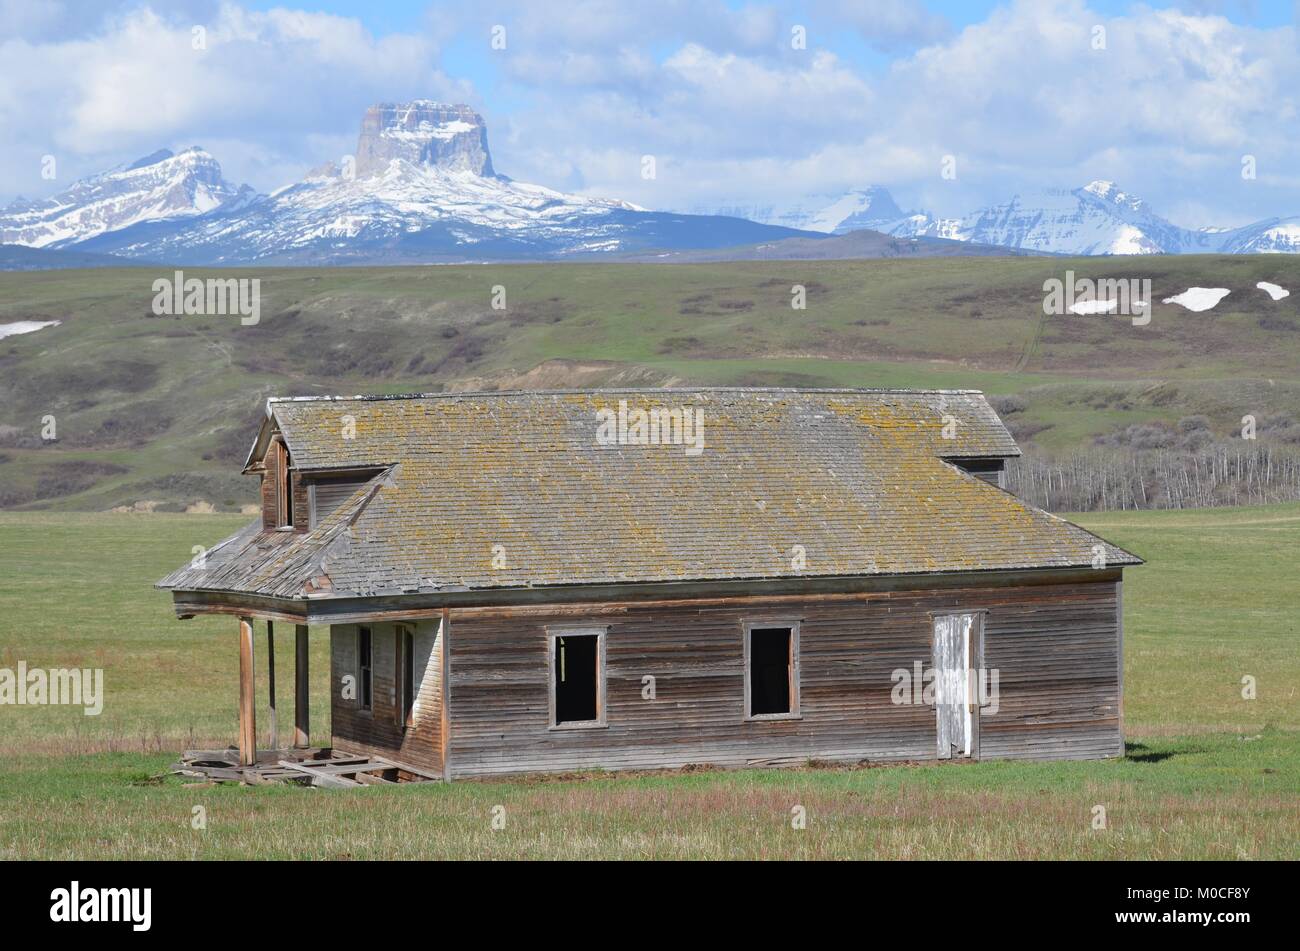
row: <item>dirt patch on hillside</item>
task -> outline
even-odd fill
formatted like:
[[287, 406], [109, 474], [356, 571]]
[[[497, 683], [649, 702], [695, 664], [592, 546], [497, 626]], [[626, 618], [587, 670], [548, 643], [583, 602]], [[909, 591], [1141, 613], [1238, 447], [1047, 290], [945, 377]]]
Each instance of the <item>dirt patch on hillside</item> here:
[[747, 313], [753, 310], [755, 303], [752, 299], [737, 299], [717, 298], [711, 293], [702, 293], [683, 299], [679, 305], [679, 313], [683, 315], [710, 316], [727, 316], [740, 313]]

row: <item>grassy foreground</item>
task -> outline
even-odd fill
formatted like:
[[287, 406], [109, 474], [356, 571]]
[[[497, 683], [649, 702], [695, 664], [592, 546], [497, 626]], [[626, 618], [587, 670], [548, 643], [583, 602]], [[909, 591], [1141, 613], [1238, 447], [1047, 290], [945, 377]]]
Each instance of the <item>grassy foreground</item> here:
[[[181, 746], [227, 742], [235, 735], [236, 633], [229, 619], [172, 620], [167, 596], [149, 589], [152, 581], [236, 528], [243, 519], [229, 516], [0, 513], [0, 667], [103, 667], [106, 703], [98, 718], [68, 708], [0, 706], [0, 858], [508, 858], [1300, 858], [1300, 643], [1290, 595], [1300, 557], [1300, 504], [1210, 511], [1107, 513], [1078, 520], [1149, 560], [1125, 581], [1127, 757], [1121, 761], [1044, 764], [986, 762], [963, 765], [722, 772], [441, 784], [342, 793], [294, 788], [205, 787], [159, 776]], [[327, 736], [325, 637], [316, 637], [312, 655], [315, 740]], [[282, 711], [293, 685], [290, 631], [277, 643]], [[259, 727], [265, 732], [266, 664], [261, 663]], [[1257, 678], [1257, 699], [1242, 699], [1243, 676]], [[791, 828], [791, 809], [806, 809], [807, 828]], [[1094, 807], [1106, 810], [1107, 829], [1093, 829]], [[196, 806], [206, 818], [205, 829], [193, 828]]]
[[[186, 787], [176, 781], [150, 782], [169, 761], [165, 755], [103, 754], [74, 758], [24, 757], [0, 781], [0, 858], [561, 859], [1007, 858], [1012, 859], [1295, 859], [1300, 830], [1297, 802], [1300, 750], [1294, 733], [1269, 732], [1250, 736], [1219, 735], [1132, 743], [1126, 761], [1046, 764], [996, 763], [945, 766], [716, 772], [525, 782], [464, 782], [336, 792], [286, 787]], [[1093, 809], [1105, 808], [1107, 829], [1092, 829]], [[806, 809], [806, 828], [792, 829], [792, 809]], [[204, 811], [207, 828], [193, 829], [194, 807]], [[494, 816], [504, 817], [504, 828], [493, 829]]]

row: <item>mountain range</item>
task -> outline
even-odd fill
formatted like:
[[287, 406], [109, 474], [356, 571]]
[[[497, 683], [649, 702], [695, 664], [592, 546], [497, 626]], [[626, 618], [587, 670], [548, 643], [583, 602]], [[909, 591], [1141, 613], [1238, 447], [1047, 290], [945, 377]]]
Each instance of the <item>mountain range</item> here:
[[[204, 265], [433, 263], [464, 261], [581, 259], [698, 260], [956, 255], [1007, 252], [1070, 255], [1300, 252], [1300, 217], [1266, 220], [1241, 228], [1193, 230], [1176, 226], [1110, 182], [1024, 196], [953, 219], [902, 210], [882, 186], [856, 189], [807, 210], [736, 207], [691, 214], [648, 210], [623, 201], [585, 197], [516, 181], [494, 170], [484, 118], [468, 106], [418, 101], [372, 105], [363, 116], [355, 156], [315, 168], [303, 180], [265, 195], [227, 181], [216, 159], [200, 147], [159, 152], [78, 182], [53, 197], [37, 201], [17, 200], [0, 211], [0, 270], [130, 262]], [[830, 238], [863, 231], [877, 232], [892, 240]]]
[[811, 211], [797, 209], [751, 216], [759, 220], [821, 233], [840, 234], [866, 229], [901, 238], [938, 238], [1043, 254], [1114, 255], [1204, 253], [1300, 253], [1300, 216], [1267, 219], [1238, 228], [1189, 229], [1175, 225], [1155, 212], [1148, 203], [1107, 181], [1094, 181], [1080, 188], [1040, 190], [959, 217], [945, 218], [925, 212], [903, 212], [886, 189], [876, 186], [852, 190]]
[[700, 216], [650, 211], [625, 202], [577, 196], [513, 180], [493, 170], [484, 120], [468, 106], [421, 101], [371, 106], [363, 118], [356, 154], [341, 166], [330, 162], [311, 171], [304, 180], [264, 195], [225, 181], [215, 159], [198, 146], [175, 155], [165, 150], [81, 182], [43, 202], [17, 201], [0, 212], [0, 243], [54, 250], [68, 249], [141, 261], [204, 265], [400, 263], [479, 260], [548, 259], [679, 248], [719, 248], [808, 235], [793, 229], [719, 215]]
[[61, 193], [42, 201], [27, 201], [21, 197], [0, 211], [0, 243], [53, 249], [81, 243], [146, 222], [162, 222], [186, 219], [221, 208], [230, 209], [242, 206], [256, 197], [252, 188], [235, 186], [225, 180], [217, 160], [198, 147], [176, 154], [164, 149], [131, 163], [79, 181]]

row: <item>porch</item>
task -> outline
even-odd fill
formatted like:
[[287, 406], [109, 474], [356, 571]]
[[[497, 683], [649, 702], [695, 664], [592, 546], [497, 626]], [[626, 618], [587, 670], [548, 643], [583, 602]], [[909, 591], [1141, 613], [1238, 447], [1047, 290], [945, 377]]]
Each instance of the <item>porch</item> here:
[[338, 788], [429, 781], [443, 778], [409, 764], [356, 751], [310, 746], [309, 634], [307, 624], [294, 624], [294, 689], [292, 742], [288, 747], [280, 744], [275, 657], [275, 620], [265, 618], [266, 652], [269, 721], [265, 747], [259, 748], [257, 725], [255, 617], [238, 616], [239, 681], [238, 744], [219, 750], [186, 750], [172, 769], [174, 773], [219, 782], [237, 782], [255, 785], [282, 783]]

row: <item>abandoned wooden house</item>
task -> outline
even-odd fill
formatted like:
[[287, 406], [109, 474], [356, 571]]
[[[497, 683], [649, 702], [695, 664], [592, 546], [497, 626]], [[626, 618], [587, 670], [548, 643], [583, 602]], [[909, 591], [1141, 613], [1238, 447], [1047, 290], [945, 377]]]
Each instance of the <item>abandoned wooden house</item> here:
[[176, 615], [223, 614], [237, 618], [240, 659], [239, 759], [255, 764], [254, 622], [296, 625], [295, 746], [307, 745], [306, 639], [329, 632], [332, 746], [335, 751], [375, 755], [441, 779], [539, 771], [970, 758], [1092, 758], [1122, 755], [1122, 569], [1141, 560], [1069, 522], [1023, 503], [1001, 487], [1003, 464], [1020, 450], [982, 395], [973, 391], [804, 390], [731, 388], [272, 399], [244, 470], [261, 478], [261, 518], [158, 584], [172, 592]]

